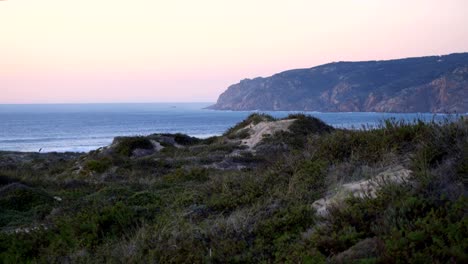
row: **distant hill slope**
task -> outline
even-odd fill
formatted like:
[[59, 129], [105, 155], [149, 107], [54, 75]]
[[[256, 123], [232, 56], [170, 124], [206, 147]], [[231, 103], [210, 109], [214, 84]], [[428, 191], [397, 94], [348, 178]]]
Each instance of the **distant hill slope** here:
[[229, 87], [225, 92], [220, 95], [217, 103], [208, 108], [219, 110], [289, 110], [335, 112], [340, 111], [348, 112], [353, 111], [386, 112], [451, 112], [464, 113], [468, 112], [468, 53], [459, 53], [442, 56], [421, 57], [382, 61], [350, 62], [335, 62], [307, 69], [299, 69], [287, 71], [265, 78], [246, 79]]

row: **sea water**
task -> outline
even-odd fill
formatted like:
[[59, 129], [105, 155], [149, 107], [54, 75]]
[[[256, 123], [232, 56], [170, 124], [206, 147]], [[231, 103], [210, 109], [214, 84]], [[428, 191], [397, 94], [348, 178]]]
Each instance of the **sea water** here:
[[[7, 151], [21, 151], [64, 152], [68, 151], [79, 152], [85, 152], [109, 145], [115, 136], [146, 135], [154, 133], [182, 133], [201, 138], [222, 134], [230, 127], [241, 121], [254, 111], [218, 111], [203, 109], [213, 103], [149, 103], [145, 104], [55, 104], [33, 105], [0, 105], [0, 150]], [[429, 120], [446, 118], [446, 115], [436, 115], [428, 113], [399, 114], [395, 113], [335, 113], [301, 112], [321, 119], [332, 126], [343, 128], [359, 129], [363, 127], [376, 127], [385, 119], [392, 118], [399, 120], [413, 121], [417, 119]], [[293, 112], [282, 111], [261, 111], [276, 117], [284, 117]]]

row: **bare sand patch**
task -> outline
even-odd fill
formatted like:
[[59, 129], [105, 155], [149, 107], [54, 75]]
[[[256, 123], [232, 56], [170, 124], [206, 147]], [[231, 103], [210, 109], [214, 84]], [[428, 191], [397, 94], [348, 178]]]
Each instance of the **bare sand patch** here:
[[289, 127], [296, 119], [286, 119], [288, 120], [268, 121], [264, 121], [257, 124], [252, 124], [248, 125], [245, 129], [249, 129], [250, 135], [247, 139], [242, 140], [242, 144], [246, 145], [251, 149], [257, 145], [264, 137], [268, 135], [272, 135], [277, 132], [282, 131], [288, 131]]

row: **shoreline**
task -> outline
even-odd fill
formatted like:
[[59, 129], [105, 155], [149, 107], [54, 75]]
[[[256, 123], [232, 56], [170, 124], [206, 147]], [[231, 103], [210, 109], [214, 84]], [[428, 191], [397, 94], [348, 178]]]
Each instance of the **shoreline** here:
[[[144, 134], [122, 135], [114, 136], [108, 140], [110, 143], [100, 146], [85, 148], [90, 150], [79, 151], [67, 150], [62, 151], [58, 150], [47, 151], [44, 147], [42, 151], [33, 151], [25, 150], [27, 151], [7, 149], [6, 150], [0, 149], [0, 154], [15, 153], [29, 153], [33, 154], [56, 153], [75, 153], [86, 154], [110, 146], [115, 138], [122, 137], [136, 137], [140, 136], [147, 137], [160, 134], [168, 134], [173, 135], [178, 134], [182, 134], [202, 140], [207, 138], [220, 136], [225, 132], [217, 133], [212, 133], [201, 136], [202, 135], [192, 135], [179, 132], [175, 132], [173, 133], [154, 133]], [[411, 123], [415, 123], [422, 119], [425, 122], [431, 122], [435, 120], [435, 116], [441, 118], [435, 122], [443, 123], [447, 120], [451, 121], [455, 121], [461, 118], [466, 120], [468, 114], [444, 114], [440, 113], [431, 115], [431, 117], [425, 116], [430, 113], [412, 113], [416, 115], [412, 120], [400, 119], [396, 119]], [[372, 129], [379, 129], [386, 120], [394, 119], [394, 117], [387, 118], [383, 118], [377, 121], [365, 123], [361, 123], [359, 125], [328, 124], [337, 129], [353, 130]], [[377, 112], [359, 112], [364, 113], [374, 114]], [[350, 113], [340, 112], [346, 114], [357, 113], [355, 112], [348, 112]], [[337, 113], [321, 113], [319, 114], [335, 114]], [[315, 116], [306, 113], [305, 114], [309, 116]], [[263, 114], [263, 112], [259, 112], [258, 114]], [[59, 137], [55, 140], [61, 140]], [[299, 112], [298, 112], [298, 114], [304, 114]]]

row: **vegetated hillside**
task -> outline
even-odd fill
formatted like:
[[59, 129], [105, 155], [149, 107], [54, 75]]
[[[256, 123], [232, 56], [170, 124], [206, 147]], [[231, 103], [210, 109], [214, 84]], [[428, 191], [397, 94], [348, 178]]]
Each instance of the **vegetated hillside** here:
[[354, 131], [334, 129], [317, 119], [296, 114], [280, 121], [266, 115], [255, 114], [218, 137], [199, 139], [180, 134], [157, 134], [144, 137], [117, 137], [112, 145], [78, 157], [74, 154], [29, 154], [8, 152], [0, 153], [0, 263], [34, 262], [47, 263], [200, 263], [251, 262], [325, 263], [466, 263], [468, 259], [467, 181], [468, 173], [468, 121], [462, 118], [441, 124], [417, 122], [411, 124], [387, 120], [380, 129]]
[[451, 112], [464, 113], [468, 112], [468, 52], [450, 55], [413, 58], [383, 61], [349, 62], [337, 62], [306, 69], [300, 69], [287, 71], [265, 78], [246, 79], [229, 87], [225, 92], [220, 95], [217, 103], [209, 108], [219, 110], [287, 110], [337, 112]]

